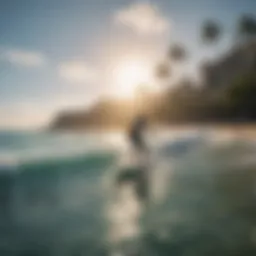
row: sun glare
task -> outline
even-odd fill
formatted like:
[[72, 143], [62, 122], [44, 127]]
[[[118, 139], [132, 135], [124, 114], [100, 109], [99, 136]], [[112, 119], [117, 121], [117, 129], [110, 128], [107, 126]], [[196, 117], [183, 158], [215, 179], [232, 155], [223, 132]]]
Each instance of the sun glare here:
[[150, 69], [147, 64], [141, 61], [128, 61], [123, 63], [119, 64], [115, 70], [114, 76], [116, 89], [115, 95], [119, 97], [133, 97], [137, 91], [140, 87], [141, 86], [149, 85], [151, 81], [151, 74]]

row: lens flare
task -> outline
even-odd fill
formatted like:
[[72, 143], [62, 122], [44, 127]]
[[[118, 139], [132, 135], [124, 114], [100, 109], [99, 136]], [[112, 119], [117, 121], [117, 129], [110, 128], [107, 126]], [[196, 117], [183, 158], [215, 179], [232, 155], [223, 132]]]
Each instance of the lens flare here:
[[119, 97], [133, 97], [136, 92], [140, 87], [141, 85], [145, 85], [145, 84], [149, 85], [151, 82], [151, 74], [150, 69], [148, 65], [142, 61], [138, 61], [132, 60], [120, 64], [115, 70], [114, 73], [114, 77], [116, 89], [115, 95]]

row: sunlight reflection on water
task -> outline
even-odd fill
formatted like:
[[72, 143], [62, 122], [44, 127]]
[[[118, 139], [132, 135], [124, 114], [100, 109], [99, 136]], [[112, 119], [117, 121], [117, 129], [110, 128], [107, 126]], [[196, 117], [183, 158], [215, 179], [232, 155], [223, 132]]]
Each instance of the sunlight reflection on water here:
[[[85, 255], [126, 255], [132, 253], [142, 255], [175, 255], [176, 249], [183, 253], [186, 247], [190, 252], [189, 256], [202, 251], [214, 251], [214, 248], [222, 248], [226, 252], [231, 247], [241, 251], [245, 246], [254, 250], [256, 221], [255, 216], [256, 177], [255, 146], [253, 139], [240, 133], [236, 136], [230, 136], [212, 129], [202, 130], [182, 131], [174, 133], [167, 131], [150, 137], [151, 154], [149, 167], [150, 203], [146, 204], [139, 200], [133, 182], [128, 183], [121, 187], [115, 187], [116, 175], [123, 170], [134, 169], [137, 160], [131, 161], [135, 154], [130, 154], [125, 136], [120, 133], [90, 137], [90, 145], [94, 145], [92, 149], [87, 149], [83, 155], [76, 155], [71, 139], [53, 139], [62, 142], [53, 148], [49, 145], [49, 153], [53, 154], [50, 160], [44, 154], [40, 161], [34, 161], [33, 156], [21, 165], [16, 167], [18, 171], [9, 176], [7, 171], [1, 173], [0, 193], [1, 197], [1, 236], [4, 242], [0, 248], [7, 255], [28, 255], [32, 251], [34, 255], [65, 255], [73, 255], [77, 250]], [[86, 147], [86, 135], [80, 137], [76, 134], [74, 141]], [[63, 157], [54, 158], [55, 150], [65, 146], [65, 153]], [[16, 241], [17, 245], [14, 252], [11, 245]], [[30, 150], [37, 149], [33, 146]]]

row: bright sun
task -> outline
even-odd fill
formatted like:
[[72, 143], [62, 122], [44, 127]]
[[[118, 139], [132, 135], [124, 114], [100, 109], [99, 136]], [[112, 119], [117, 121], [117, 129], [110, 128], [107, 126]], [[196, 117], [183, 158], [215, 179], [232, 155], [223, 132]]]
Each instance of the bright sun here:
[[140, 61], [130, 60], [132, 61], [127, 61], [118, 65], [114, 73], [114, 77], [116, 89], [115, 95], [119, 97], [133, 97], [134, 95], [141, 85], [149, 85], [151, 81], [151, 74], [150, 69], [147, 64], [141, 61]]

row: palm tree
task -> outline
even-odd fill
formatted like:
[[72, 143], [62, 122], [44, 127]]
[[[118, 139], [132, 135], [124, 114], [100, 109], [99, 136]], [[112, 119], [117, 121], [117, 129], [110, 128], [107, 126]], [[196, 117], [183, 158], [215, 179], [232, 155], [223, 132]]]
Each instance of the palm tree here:
[[162, 80], [164, 80], [170, 77], [171, 75], [171, 68], [168, 62], [164, 62], [160, 64], [156, 67], [156, 77]]
[[252, 15], [248, 14], [244, 14], [239, 20], [237, 26], [237, 31], [239, 39], [243, 41], [245, 40], [246, 41], [250, 40], [256, 37], [256, 17]]
[[187, 56], [187, 54], [185, 48], [180, 44], [175, 44], [171, 46], [169, 51], [168, 54], [168, 61], [166, 61], [157, 66], [156, 71], [156, 76], [162, 80], [166, 80], [166, 79], [170, 78], [172, 72], [172, 68], [170, 62], [180, 62], [184, 61]]
[[169, 55], [170, 59], [175, 61], [178, 62], [183, 61], [187, 56], [187, 54], [185, 48], [180, 44], [175, 44], [172, 46], [171, 47], [169, 51]]
[[221, 26], [218, 22], [211, 20], [207, 20], [209, 21], [205, 21], [202, 27], [201, 33], [201, 37], [204, 42], [208, 44], [211, 44], [217, 42], [219, 39], [222, 31]]

